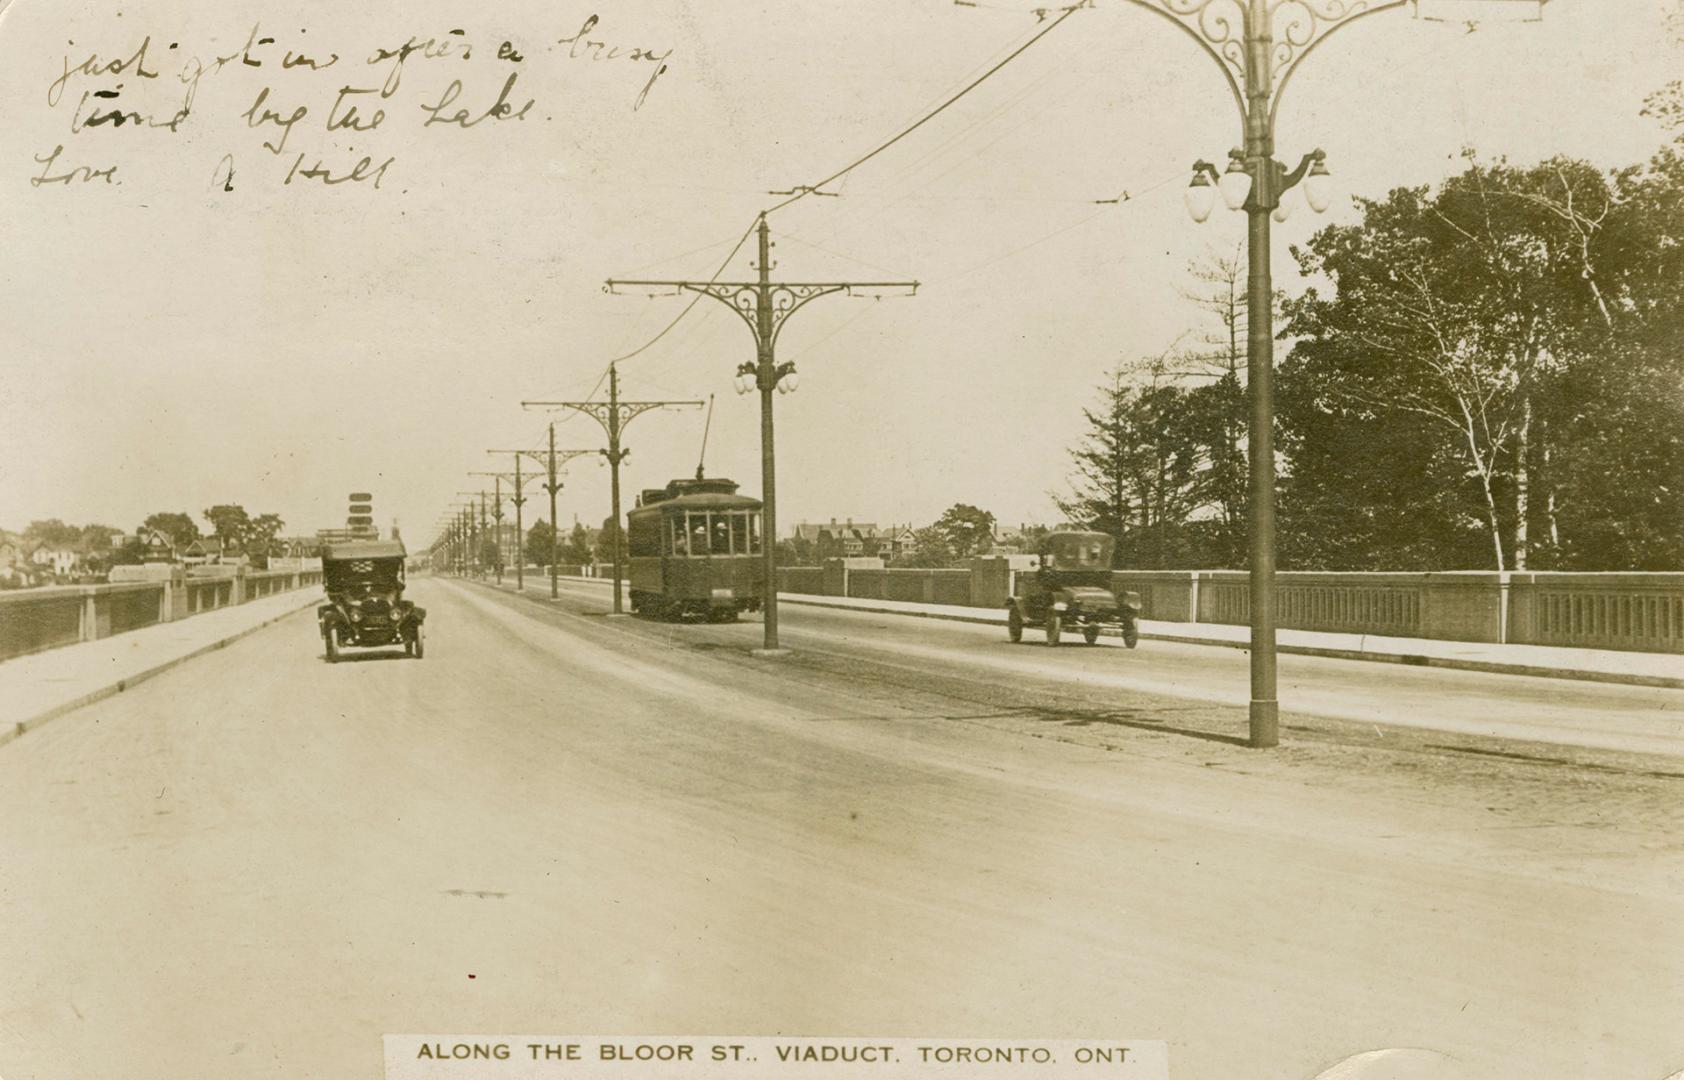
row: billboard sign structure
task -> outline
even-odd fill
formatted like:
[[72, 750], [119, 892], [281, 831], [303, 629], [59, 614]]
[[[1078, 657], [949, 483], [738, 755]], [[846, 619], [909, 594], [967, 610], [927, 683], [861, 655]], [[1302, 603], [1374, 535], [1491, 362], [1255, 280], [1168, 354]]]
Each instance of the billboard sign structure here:
[[349, 512], [346, 523], [352, 536], [357, 539], [378, 539], [378, 529], [374, 524], [372, 513], [372, 494], [365, 492], [353, 492], [348, 496]]

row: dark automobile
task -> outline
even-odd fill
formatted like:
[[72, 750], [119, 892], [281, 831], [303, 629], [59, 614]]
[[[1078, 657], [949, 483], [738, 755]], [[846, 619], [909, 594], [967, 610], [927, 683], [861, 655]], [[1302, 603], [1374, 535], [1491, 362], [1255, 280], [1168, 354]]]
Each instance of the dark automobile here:
[[731, 622], [744, 610], [757, 610], [761, 604], [762, 537], [760, 500], [737, 493], [738, 485], [727, 478], [674, 479], [666, 488], [644, 490], [637, 508], [626, 514], [630, 563], [630, 600], [634, 611], [649, 617]]
[[1016, 594], [1008, 600], [1008, 632], [1011, 642], [1021, 641], [1025, 625], [1043, 626], [1048, 646], [1059, 644], [1064, 629], [1079, 629], [1086, 643], [1093, 645], [1104, 628], [1119, 629], [1126, 647], [1136, 647], [1141, 604], [1138, 592], [1126, 592], [1119, 596], [1111, 587], [1111, 561], [1115, 543], [1111, 536], [1096, 532], [1067, 531], [1051, 533], [1045, 540], [1037, 570], [1018, 575]]
[[324, 546], [322, 553], [323, 579], [328, 601], [316, 609], [327, 661], [336, 663], [344, 647], [381, 647], [401, 644], [408, 655], [423, 658], [425, 610], [403, 598], [406, 552], [401, 541], [374, 541], [339, 542]]

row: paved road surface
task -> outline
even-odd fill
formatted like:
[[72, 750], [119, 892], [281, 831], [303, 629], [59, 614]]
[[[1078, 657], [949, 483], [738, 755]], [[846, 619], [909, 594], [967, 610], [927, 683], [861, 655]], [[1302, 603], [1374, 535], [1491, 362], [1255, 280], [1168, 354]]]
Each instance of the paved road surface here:
[[[1175, 1078], [1305, 1078], [1349, 1053], [1389, 1046], [1435, 1047], [1492, 1076], [1658, 1080], [1684, 1065], [1684, 901], [1676, 762], [1626, 755], [1502, 758], [1466, 740], [1292, 717], [1294, 745], [1264, 756], [1222, 741], [1230, 710], [1110, 685], [1080, 648], [1055, 656], [1086, 680], [1067, 688], [1016, 668], [1046, 655], [1005, 650], [998, 663], [868, 650], [843, 620], [788, 610], [791, 659], [750, 659], [759, 626], [668, 626], [585, 615], [601, 598], [549, 607], [453, 582], [422, 582], [414, 592], [431, 610], [428, 660], [324, 664], [308, 615], [290, 619], [118, 697], [62, 718], [0, 751], [0, 1072], [6, 1078], [377, 1076], [382, 1032], [678, 1032], [1168, 1038]], [[956, 626], [913, 635], [957, 654], [997, 649]], [[1146, 666], [1143, 651], [1108, 661]]]

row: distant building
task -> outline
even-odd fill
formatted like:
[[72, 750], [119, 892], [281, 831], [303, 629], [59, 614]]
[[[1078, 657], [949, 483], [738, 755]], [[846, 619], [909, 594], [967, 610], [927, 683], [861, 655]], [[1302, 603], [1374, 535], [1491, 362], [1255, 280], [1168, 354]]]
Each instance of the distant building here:
[[28, 557], [21, 537], [15, 534], [0, 532], [0, 585], [10, 588], [21, 587], [32, 583], [35, 571]]
[[223, 561], [224, 552], [222, 540], [217, 537], [200, 537], [189, 544], [181, 551], [181, 561], [188, 566], [215, 565]]
[[995, 531], [993, 554], [1037, 554], [1040, 541], [1050, 530], [1048, 526], [1021, 524], [1017, 526], [998, 526]]
[[806, 545], [814, 558], [821, 559], [844, 557], [879, 557], [887, 561], [914, 550], [916, 545], [910, 525], [881, 527], [874, 523], [858, 522], [848, 519], [840, 523], [834, 518], [827, 523], [797, 523], [791, 527], [790, 537]]
[[56, 577], [68, 576], [74, 573], [80, 562], [80, 553], [71, 548], [44, 544], [35, 548], [30, 554], [30, 562]]
[[144, 563], [172, 563], [177, 561], [176, 546], [174, 542], [168, 535], [157, 529], [143, 528], [137, 531], [134, 539], [140, 546]]

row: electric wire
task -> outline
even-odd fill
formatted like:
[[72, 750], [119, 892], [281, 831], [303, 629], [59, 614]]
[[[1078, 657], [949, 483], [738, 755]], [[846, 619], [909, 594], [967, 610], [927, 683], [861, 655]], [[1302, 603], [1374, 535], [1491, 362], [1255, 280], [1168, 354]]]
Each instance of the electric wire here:
[[766, 210], [765, 214], [770, 215], [819, 190], [876, 157], [941, 114], [1049, 34], [1071, 16], [1088, 5], [1084, 2], [1063, 8], [1062, 13], [1024, 43], [990, 67], [986, 71], [932, 110], [889, 139], [829, 176], [815, 184], [800, 186], [787, 198]]

